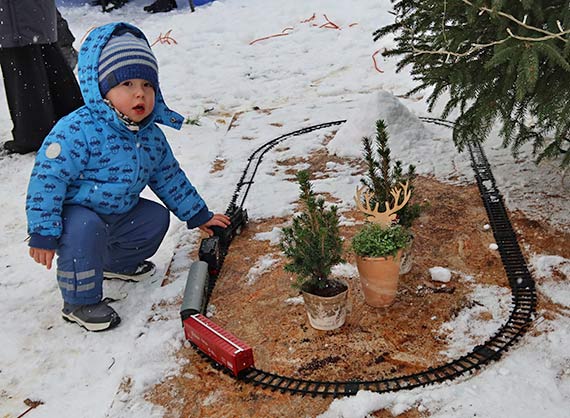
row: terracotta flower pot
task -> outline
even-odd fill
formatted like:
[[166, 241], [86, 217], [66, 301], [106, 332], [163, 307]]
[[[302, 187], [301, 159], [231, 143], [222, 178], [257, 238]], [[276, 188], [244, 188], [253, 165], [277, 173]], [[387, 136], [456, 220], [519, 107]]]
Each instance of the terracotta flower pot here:
[[361, 285], [365, 300], [368, 305], [375, 307], [385, 307], [389, 306], [394, 302], [397, 292], [400, 270], [402, 250], [400, 250], [395, 257], [391, 256], [378, 258], [366, 257], [356, 257], [358, 271], [359, 271]]
[[320, 296], [303, 291], [301, 292], [303, 297], [306, 310], [310, 325], [314, 328], [320, 330], [333, 330], [338, 328], [345, 324], [347, 308], [348, 284], [344, 281], [338, 280], [346, 285], [346, 290], [334, 296], [326, 297]]

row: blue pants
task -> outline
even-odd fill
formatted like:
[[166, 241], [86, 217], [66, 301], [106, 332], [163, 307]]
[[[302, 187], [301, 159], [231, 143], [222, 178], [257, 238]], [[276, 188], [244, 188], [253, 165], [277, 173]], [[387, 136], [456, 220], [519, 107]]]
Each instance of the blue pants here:
[[170, 215], [168, 210], [160, 204], [141, 198], [138, 204], [130, 211], [124, 214], [108, 215], [98, 214], [88, 208], [77, 205], [63, 205], [63, 232], [58, 242], [57, 255], [57, 280], [65, 302], [80, 305], [97, 303], [102, 300], [103, 272], [133, 273], [141, 262], [155, 254], [168, 230]]

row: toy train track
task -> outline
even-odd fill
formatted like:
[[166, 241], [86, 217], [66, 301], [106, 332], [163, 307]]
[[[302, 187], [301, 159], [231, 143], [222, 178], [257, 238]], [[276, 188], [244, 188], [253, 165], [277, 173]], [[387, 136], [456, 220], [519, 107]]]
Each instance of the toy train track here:
[[[234, 193], [228, 208], [228, 212], [230, 212], [237, 207], [236, 202], [242, 200], [238, 207], [242, 208], [246, 198], [253, 183], [253, 180], [262, 161], [265, 154], [281, 142], [294, 137], [299, 136], [318, 130], [325, 128], [343, 124], [347, 120], [337, 120], [300, 129], [280, 136], [267, 142], [255, 150], [248, 159], [248, 162], [238, 182]], [[243, 186], [248, 186], [243, 190]]]
[[[436, 367], [432, 367], [417, 373], [374, 380], [320, 381], [293, 378], [250, 367], [240, 371], [233, 370], [234, 375], [241, 380], [257, 386], [284, 393], [329, 397], [338, 397], [356, 394], [360, 390], [367, 390], [381, 393], [413, 388], [451, 380], [476, 371], [493, 361], [497, 360], [519, 339], [523, 336], [532, 320], [536, 304], [536, 297], [534, 281], [528, 269], [511, 224], [501, 195], [497, 187], [488, 161], [480, 144], [469, 144], [469, 150], [472, 166], [481, 196], [485, 207], [512, 292], [512, 310], [506, 323], [491, 337], [484, 343], [473, 348], [468, 354]], [[341, 124], [346, 121], [336, 121], [306, 128], [279, 137], [266, 143], [252, 154], [240, 180], [228, 209], [228, 213], [241, 209], [263, 156], [267, 152], [279, 143], [289, 138], [324, 128]], [[430, 118], [421, 118], [428, 123], [433, 123], [452, 128], [454, 123], [445, 120]], [[185, 327], [191, 312], [197, 314], [200, 309], [183, 309], [181, 313]], [[229, 373], [230, 371], [202, 352], [201, 354], [217, 368]], [[239, 208], [236, 203], [241, 196]], [[207, 292], [207, 301], [211, 292]], [[203, 347], [194, 346], [204, 351]]]

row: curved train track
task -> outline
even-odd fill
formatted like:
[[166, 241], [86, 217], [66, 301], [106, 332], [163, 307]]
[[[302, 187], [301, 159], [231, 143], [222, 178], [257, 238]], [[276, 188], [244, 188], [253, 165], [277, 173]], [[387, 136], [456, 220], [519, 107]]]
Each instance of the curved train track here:
[[[316, 396], [333, 397], [353, 395], [360, 390], [367, 390], [381, 393], [413, 388], [446, 381], [474, 372], [493, 361], [498, 360], [526, 331], [533, 318], [536, 304], [536, 295], [534, 281], [528, 269], [507, 213], [502, 196], [497, 187], [488, 161], [480, 144], [469, 144], [469, 154], [482, 200], [485, 207], [512, 292], [512, 309], [506, 323], [484, 343], [473, 348], [468, 354], [436, 367], [432, 367], [417, 373], [375, 380], [323, 381], [300, 379], [285, 376], [254, 368], [247, 369], [239, 376], [240, 380], [275, 391], [286, 393]], [[303, 135], [313, 131], [342, 124], [345, 119], [307, 127], [281, 136], [267, 142], [252, 153], [239, 181], [227, 211], [230, 214], [235, 208], [243, 206], [264, 155], [278, 144], [290, 138]], [[432, 118], [421, 118], [424, 122], [437, 124], [453, 129], [453, 123], [445, 120]], [[208, 298], [217, 281], [213, 277], [208, 294]], [[201, 354], [215, 366], [216, 362]]]

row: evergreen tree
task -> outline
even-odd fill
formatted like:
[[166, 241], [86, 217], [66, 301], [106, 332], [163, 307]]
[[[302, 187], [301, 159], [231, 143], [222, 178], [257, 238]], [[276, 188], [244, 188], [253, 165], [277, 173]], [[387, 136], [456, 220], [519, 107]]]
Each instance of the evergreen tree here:
[[444, 92], [450, 95], [441, 117], [446, 117], [456, 108], [460, 113], [453, 132], [453, 140], [461, 151], [469, 141], [483, 141], [488, 135], [495, 122], [500, 121], [503, 144], [515, 153], [523, 143], [531, 142], [537, 160], [559, 158], [562, 168], [570, 165], [570, 0], [392, 0], [396, 19], [395, 23], [381, 28], [374, 33], [375, 40], [390, 33], [394, 33], [396, 47], [386, 52], [385, 56], [400, 56], [397, 71], [411, 64], [411, 74], [420, 84], [407, 94], [430, 88], [429, 111]]
[[[376, 123], [376, 132], [374, 140], [376, 152], [374, 152], [372, 140], [368, 137], [363, 137], [362, 142], [366, 167], [366, 175], [361, 181], [373, 194], [371, 201], [371, 208], [378, 204], [380, 209], [384, 208], [385, 202], [389, 202], [390, 206], [394, 206], [396, 203], [390, 192], [394, 188], [400, 184], [408, 182], [409, 186], [409, 190], [413, 192], [416, 174], [414, 165], [409, 165], [407, 173], [403, 174], [402, 164], [400, 160], [395, 161], [392, 167], [391, 156], [391, 152], [388, 143], [389, 139], [384, 121], [380, 119]], [[411, 227], [414, 220], [419, 217], [421, 209], [420, 204], [409, 202], [398, 212], [398, 219], [400, 224], [407, 228]], [[404, 197], [402, 196], [400, 202]]]
[[315, 195], [309, 180], [309, 172], [304, 170], [297, 173], [297, 180], [300, 186], [300, 199], [302, 207], [301, 213], [294, 218], [291, 226], [283, 228], [280, 243], [281, 249], [289, 259], [285, 269], [298, 275], [296, 286], [303, 289], [320, 288], [330, 285], [329, 275], [333, 266], [343, 261], [342, 256], [342, 246], [343, 240], [340, 233], [338, 209], [334, 205], [327, 209], [323, 198]]

